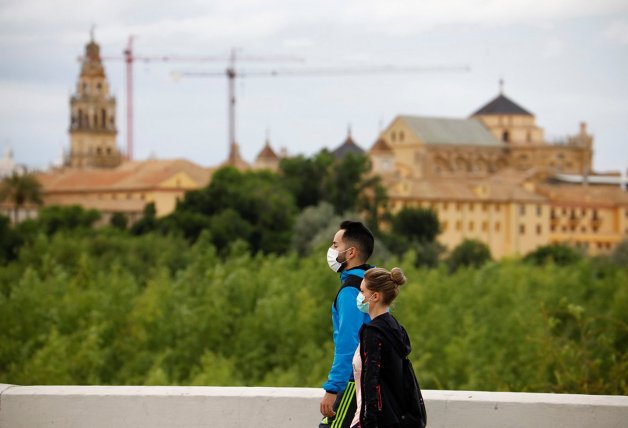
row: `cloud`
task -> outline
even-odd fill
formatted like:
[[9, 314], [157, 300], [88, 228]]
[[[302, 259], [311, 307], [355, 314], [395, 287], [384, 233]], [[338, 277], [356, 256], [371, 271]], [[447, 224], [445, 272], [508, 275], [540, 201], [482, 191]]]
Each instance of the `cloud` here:
[[543, 57], [548, 58], [554, 58], [559, 56], [563, 53], [564, 49], [564, 43], [560, 40], [551, 40], [546, 43], [542, 53]]
[[10, 80], [0, 80], [0, 115], [4, 118], [24, 113], [35, 114], [42, 116], [58, 113], [60, 107], [67, 105], [69, 93], [67, 88], [60, 86], [56, 86], [43, 82], [39, 83], [14, 81]]
[[622, 20], [620, 21], [614, 21], [611, 25], [607, 27], [604, 33], [608, 39], [613, 40], [622, 44], [628, 44], [628, 20]]

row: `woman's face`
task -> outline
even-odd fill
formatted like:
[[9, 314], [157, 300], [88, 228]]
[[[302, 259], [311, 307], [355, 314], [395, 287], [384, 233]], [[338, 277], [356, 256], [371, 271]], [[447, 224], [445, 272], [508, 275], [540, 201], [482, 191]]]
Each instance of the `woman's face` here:
[[365, 299], [364, 300], [365, 302], [370, 301], [375, 298], [377, 298], [377, 293], [372, 291], [368, 289], [366, 279], [363, 279], [360, 286], [360, 292], [364, 295]]

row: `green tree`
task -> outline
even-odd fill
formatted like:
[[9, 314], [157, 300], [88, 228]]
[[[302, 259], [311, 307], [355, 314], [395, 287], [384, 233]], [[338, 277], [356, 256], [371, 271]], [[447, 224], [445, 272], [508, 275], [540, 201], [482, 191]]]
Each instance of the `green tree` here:
[[414, 208], [402, 208], [392, 219], [392, 229], [393, 233], [406, 239], [422, 242], [433, 242], [440, 231], [440, 225], [437, 214], [432, 209]]
[[140, 235], [155, 231], [157, 227], [156, 210], [155, 202], [151, 202], [145, 205], [142, 218], [132, 225], [130, 230], [133, 235]]
[[539, 247], [529, 253], [524, 257], [524, 261], [540, 265], [550, 262], [563, 266], [574, 264], [582, 258], [582, 254], [575, 249], [567, 245], [561, 244], [552, 244]]
[[101, 218], [101, 214], [97, 210], [89, 209], [85, 209], [78, 205], [68, 206], [58, 206], [54, 205], [40, 209], [36, 225], [48, 235], [52, 235], [62, 230], [89, 229]]
[[[187, 194], [177, 207], [175, 213], [184, 212], [192, 212], [204, 215], [211, 219], [215, 216], [219, 216], [213, 223], [212, 234], [216, 240], [223, 240], [227, 235], [218, 226], [232, 228], [225, 224], [225, 219], [231, 218], [237, 220], [239, 225], [243, 226], [241, 233], [234, 235], [236, 238], [246, 234], [252, 250], [273, 253], [282, 253], [289, 249], [294, 218], [297, 211], [293, 196], [283, 185], [280, 176], [269, 171], [251, 171], [241, 172], [232, 167], [224, 167], [217, 171], [207, 187]], [[250, 226], [245, 228], [240, 219]], [[221, 214], [226, 210], [233, 210], [226, 214]]]
[[615, 247], [610, 256], [611, 260], [618, 266], [628, 266], [628, 239], [624, 239]]
[[367, 181], [369, 172], [371, 168], [370, 161], [366, 155], [362, 155], [350, 153], [331, 164], [329, 174], [329, 179], [323, 199], [334, 206], [335, 212], [339, 214], [350, 211], [354, 211], [358, 206], [358, 202]]
[[328, 229], [331, 222], [337, 230], [337, 228], [341, 221], [341, 217], [334, 214], [334, 209], [332, 205], [326, 202], [322, 202], [315, 206], [311, 206], [304, 209], [296, 218], [293, 229], [292, 240], [292, 247], [299, 255], [306, 255], [310, 253], [313, 245], [316, 245], [316, 238], [321, 231]]
[[30, 174], [19, 174], [13, 171], [13, 174], [4, 178], [0, 184], [0, 202], [8, 201], [13, 207], [13, 222], [17, 224], [19, 209], [28, 203], [33, 203], [39, 205], [43, 204], [41, 185], [34, 175]]
[[330, 183], [329, 170], [334, 161], [333, 156], [326, 150], [322, 150], [313, 157], [309, 158], [303, 156], [289, 157], [284, 158], [280, 161], [279, 170], [279, 174], [283, 178], [282, 183], [294, 196], [297, 207], [300, 211], [309, 206], [315, 206], [327, 198], [327, 193], [332, 184]]
[[455, 271], [464, 266], [468, 266], [477, 267], [481, 266], [492, 259], [489, 247], [481, 241], [472, 239], [466, 239], [453, 249], [447, 260], [450, 271]]
[[128, 222], [128, 218], [124, 213], [120, 212], [116, 212], [114, 213], [113, 213], [110, 219], [110, 225], [116, 229], [125, 230], [127, 229]]
[[19, 247], [21, 243], [18, 234], [11, 227], [11, 222], [9, 218], [0, 214], [0, 264], [6, 261], [9, 261], [16, 258]]

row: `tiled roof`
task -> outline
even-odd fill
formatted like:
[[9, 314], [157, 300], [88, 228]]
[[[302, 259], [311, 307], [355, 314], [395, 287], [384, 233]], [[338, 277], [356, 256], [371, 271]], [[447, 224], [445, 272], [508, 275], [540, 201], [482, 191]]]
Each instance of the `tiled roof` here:
[[364, 150], [355, 143], [350, 135], [349, 135], [343, 144], [342, 144], [334, 150], [333, 149], [332, 154], [337, 158], [342, 158], [350, 153], [359, 154], [364, 154]]
[[471, 115], [473, 116], [480, 115], [522, 115], [533, 116], [532, 114], [502, 94], [501, 94]]
[[389, 144], [383, 139], [381, 138], [374, 143], [374, 145], [370, 148], [369, 153], [377, 152], [380, 153], [392, 153], [393, 151]]
[[256, 160], [278, 160], [279, 158], [276, 153], [275, 153], [271, 147], [269, 142], [267, 140], [263, 148], [258, 155], [257, 154]]
[[107, 170], [95, 169], [69, 169], [39, 174], [37, 176], [45, 192], [81, 191], [86, 190], [92, 191], [139, 190], [148, 190], [157, 188], [159, 184], [179, 173], [184, 173], [197, 183], [199, 187], [206, 185], [209, 181], [212, 171], [211, 169], [205, 168], [183, 159], [173, 160], [152, 160], [127, 162], [114, 169]]
[[442, 201], [497, 201], [506, 202], [510, 201], [540, 203], [545, 202], [546, 198], [526, 189], [521, 185], [510, 183], [505, 183], [493, 178], [478, 179], [458, 178], [427, 178], [422, 179], [404, 179], [402, 183], [407, 183], [407, 192], [398, 191], [397, 186], [389, 186], [389, 196], [393, 198]]
[[473, 119], [461, 119], [439, 118], [412, 116], [399, 116], [399, 119], [403, 121], [416, 135], [424, 144], [468, 145], [501, 147], [503, 145], [484, 126], [479, 120]]
[[593, 185], [571, 184], [548, 181], [537, 186], [539, 193], [543, 194], [555, 203], [567, 205], [580, 206], [594, 205], [599, 206], [605, 206], [628, 205], [628, 192], [624, 191], [617, 185]]

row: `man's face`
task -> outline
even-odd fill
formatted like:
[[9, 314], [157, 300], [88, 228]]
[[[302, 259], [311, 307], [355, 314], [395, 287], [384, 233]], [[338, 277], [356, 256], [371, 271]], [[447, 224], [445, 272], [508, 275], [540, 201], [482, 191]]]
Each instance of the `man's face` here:
[[331, 248], [337, 250], [339, 254], [336, 260], [340, 263], [343, 263], [347, 261], [347, 259], [353, 258], [357, 253], [355, 247], [349, 246], [345, 243], [343, 239], [344, 233], [344, 229], [340, 229], [334, 236]]

